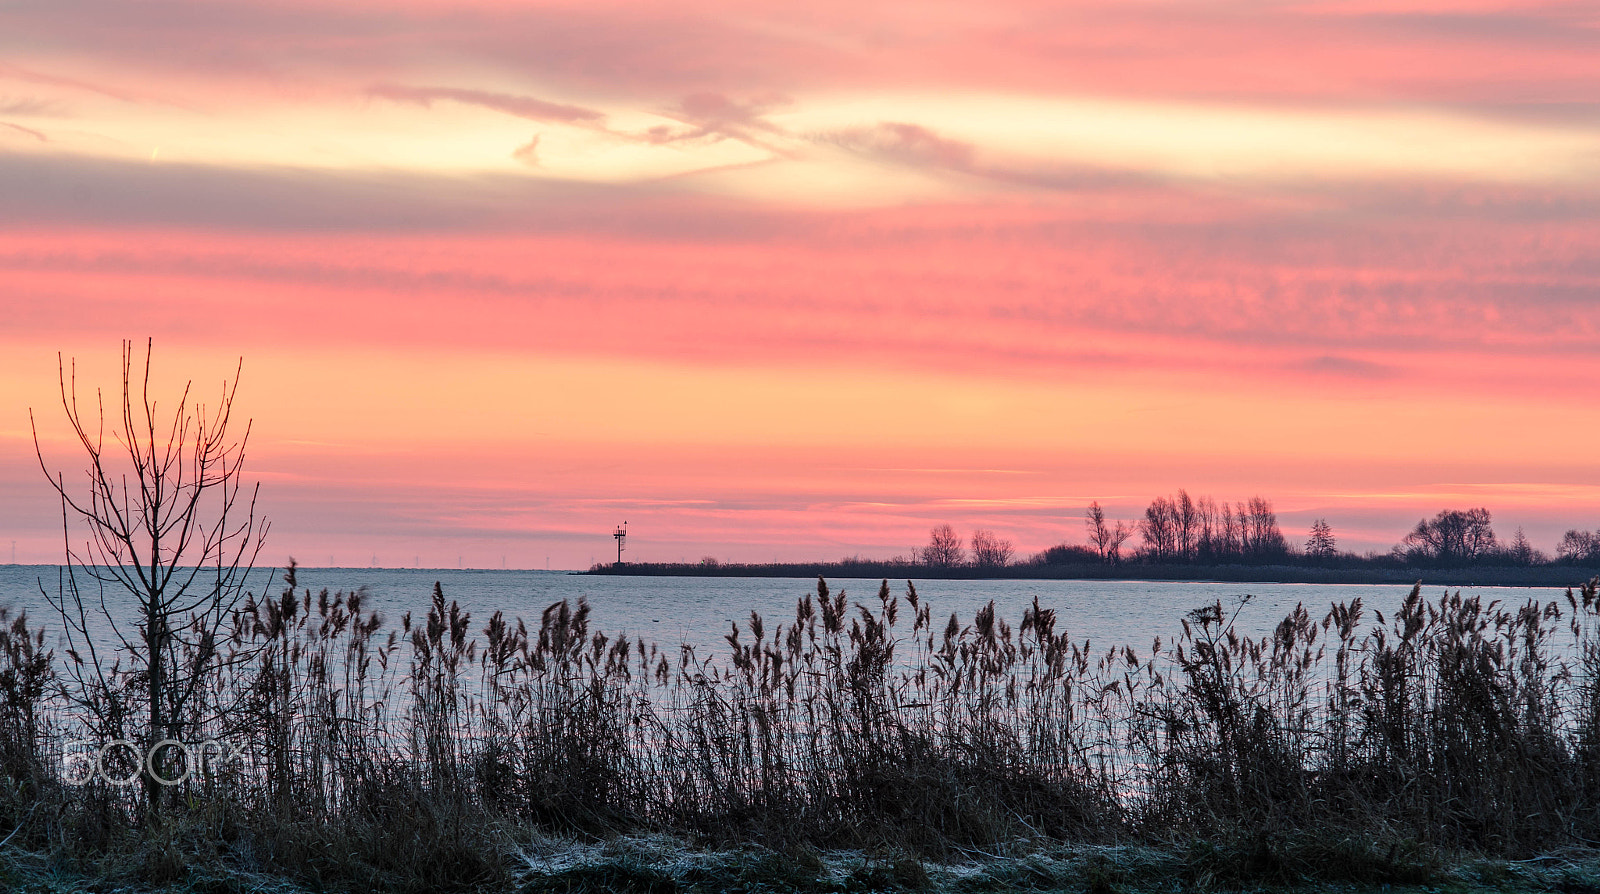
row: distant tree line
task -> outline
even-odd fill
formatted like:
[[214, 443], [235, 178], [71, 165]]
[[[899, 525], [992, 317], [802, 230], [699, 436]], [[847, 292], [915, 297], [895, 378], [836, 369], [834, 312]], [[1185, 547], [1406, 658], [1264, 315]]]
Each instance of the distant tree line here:
[[[1339, 549], [1337, 534], [1325, 518], [1316, 518], [1301, 546], [1291, 542], [1281, 529], [1272, 502], [1258, 495], [1241, 502], [1218, 501], [1209, 496], [1195, 498], [1181, 488], [1172, 496], [1157, 496], [1134, 522], [1109, 518], [1097, 500], [1084, 513], [1087, 545], [1059, 543], [1020, 562], [1025, 565], [1126, 564], [1233, 565], [1299, 564], [1346, 567], [1468, 567], [1480, 565], [1529, 566], [1553, 564], [1600, 565], [1600, 531], [1568, 530], [1559, 543], [1554, 559], [1532, 546], [1520, 527], [1508, 542], [1496, 536], [1488, 508], [1447, 509], [1422, 520], [1389, 551], [1359, 554]], [[985, 529], [974, 530], [968, 545], [950, 523], [932, 527], [928, 544], [915, 552], [910, 561], [933, 568], [1001, 568], [1015, 564], [1013, 543]]]

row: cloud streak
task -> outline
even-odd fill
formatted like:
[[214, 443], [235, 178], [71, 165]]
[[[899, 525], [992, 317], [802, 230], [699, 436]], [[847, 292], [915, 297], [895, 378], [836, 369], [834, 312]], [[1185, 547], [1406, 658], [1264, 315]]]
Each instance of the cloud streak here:
[[0, 62], [0, 79], [15, 80], [33, 84], [63, 88], [75, 92], [94, 94], [128, 103], [138, 103], [145, 99], [138, 93], [110, 87], [80, 79], [50, 74], [8, 63]]
[[872, 128], [851, 130], [822, 135], [820, 139], [860, 152], [889, 161], [917, 166], [941, 168], [968, 173], [973, 172], [975, 147], [972, 143], [942, 138], [931, 130], [916, 124], [899, 122], [883, 122]]
[[8, 115], [38, 117], [57, 117], [61, 115], [58, 103], [32, 98], [19, 98], [17, 99], [0, 99], [0, 115]]
[[[935, 9], [913, 4], [810, 4], [803, 13], [778, 2], [685, 2], [666, 9], [629, 3], [512, 7], [486, 0], [458, 4], [276, 3], [249, 0], [224, 6], [184, 0], [134, 8], [111, 0], [64, 0], [14, 9], [8, 16], [14, 47], [68, 46], [118, 66], [147, 71], [191, 70], [225, 78], [279, 73], [291, 54], [312, 69], [334, 71], [391, 66], [396, 58], [436, 58], [440, 52], [553, 84], [673, 97], [700, 91], [776, 90], [793, 94], [855, 85], [863, 90], [899, 89], [911, 84], [984, 89], [1059, 90], [1064, 83], [1096, 93], [1323, 102], [1362, 97], [1428, 103], [1461, 101], [1471, 93], [1577, 100], [1595, 96], [1597, 32], [1587, 3], [1419, 4], [1409, 10], [1391, 5], [1191, 3], [1137, 4], [1011, 2]], [[171, 46], [211, 48], [173, 55]]]
[[12, 123], [0, 121], [0, 127], [6, 128], [15, 133], [19, 133], [33, 138], [40, 142], [49, 142], [48, 136], [42, 132], [37, 130]]
[[376, 85], [366, 89], [369, 96], [428, 107], [437, 101], [449, 101], [486, 108], [533, 121], [556, 123], [600, 125], [604, 123], [606, 117], [604, 113], [591, 109], [547, 101], [531, 97], [460, 88], [442, 87], [410, 87], [395, 85]]

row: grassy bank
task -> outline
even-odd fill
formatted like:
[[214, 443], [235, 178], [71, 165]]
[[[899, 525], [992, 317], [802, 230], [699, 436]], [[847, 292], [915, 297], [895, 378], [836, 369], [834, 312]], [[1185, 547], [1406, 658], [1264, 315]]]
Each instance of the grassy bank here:
[[[929, 894], [1055, 894], [1176, 894], [1200, 891], [1255, 891], [1315, 894], [1380, 891], [1392, 894], [1515, 894], [1541, 892], [1581, 894], [1600, 890], [1600, 864], [1588, 853], [1559, 854], [1535, 861], [1471, 858], [1448, 865], [1383, 854], [1358, 853], [1359, 860], [1344, 867], [1330, 860], [1326, 846], [1309, 853], [1290, 848], [1227, 849], [1202, 840], [1182, 849], [1135, 846], [1046, 846], [1003, 855], [976, 854], [958, 862], [937, 862], [905, 854], [831, 851], [786, 853], [756, 848], [710, 849], [670, 836], [615, 836], [602, 840], [560, 839], [530, 833], [506, 848], [508, 870], [502, 890], [533, 894], [721, 894], [725, 892], [773, 892], [777, 894], [867, 894], [871, 892], [925, 892]], [[0, 886], [27, 894], [62, 894], [85, 891], [159, 891], [177, 894], [232, 892], [306, 894], [330, 889], [322, 882], [249, 872], [228, 864], [215, 863], [194, 869], [185, 879], [153, 887], [127, 875], [64, 872], [39, 854], [0, 853]]]
[[[1593, 582], [1554, 602], [1503, 605], [1415, 590], [1392, 618], [1350, 604], [1296, 609], [1268, 636], [1253, 640], [1232, 629], [1232, 607], [1214, 603], [1174, 618], [1174, 635], [1146, 645], [1078, 642], [1037, 602], [1013, 622], [988, 607], [971, 618], [937, 618], [911, 585], [852, 599], [822, 583], [778, 624], [756, 616], [731, 629], [718, 655], [610, 637], [589, 627], [587, 606], [555, 603], [535, 619], [471, 619], [436, 588], [429, 615], [386, 622], [356, 593], [310, 592], [289, 571], [280, 595], [248, 604], [214, 650], [216, 667], [185, 721], [185, 740], [225, 742], [238, 756], [202, 763], [177, 786], [111, 785], [141, 775], [112, 753], [103, 774], [85, 780], [67, 740], [146, 742], [139, 720], [141, 675], [114, 664], [85, 675], [82, 656], [51, 656], [43, 631], [18, 617], [0, 635], [0, 837], [11, 884], [96, 883], [198, 890], [260, 890], [269, 883], [310, 890], [1171, 890], [1301, 885], [1561, 885], [1593, 891], [1590, 848], [1600, 837], [1600, 597]], [[640, 841], [669, 842], [648, 855], [626, 851]]]

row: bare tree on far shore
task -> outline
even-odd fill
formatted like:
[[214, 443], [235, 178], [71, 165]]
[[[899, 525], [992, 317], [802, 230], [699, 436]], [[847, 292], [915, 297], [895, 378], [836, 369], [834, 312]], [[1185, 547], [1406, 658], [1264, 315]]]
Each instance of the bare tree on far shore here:
[[1512, 541], [1506, 552], [1514, 565], [1526, 567], [1547, 562], [1549, 557], [1541, 551], [1533, 547], [1521, 527], [1518, 527]]
[[974, 565], [983, 568], [999, 568], [1008, 565], [1014, 553], [1013, 543], [1008, 539], [1000, 538], [991, 531], [982, 528], [974, 530], [971, 539], [971, 544]]
[[1185, 490], [1180, 488], [1172, 505], [1176, 552], [1180, 561], [1193, 562], [1197, 557], [1199, 544], [1198, 539], [1200, 532], [1200, 515], [1196, 504]]
[[929, 543], [921, 551], [921, 560], [926, 565], [939, 568], [949, 568], [964, 564], [965, 552], [962, 539], [950, 524], [941, 524], [931, 529]]
[[1157, 497], [1146, 509], [1144, 518], [1139, 520], [1138, 529], [1144, 544], [1143, 551], [1152, 560], [1159, 562], [1170, 561], [1181, 558], [1178, 553], [1178, 509], [1173, 501], [1165, 497]]
[[1557, 560], [1569, 564], [1587, 564], [1600, 563], [1600, 531], [1592, 532], [1572, 529], [1565, 532], [1557, 548]]
[[1330, 524], [1323, 518], [1319, 518], [1314, 521], [1309, 533], [1305, 548], [1305, 553], [1308, 558], [1320, 561], [1327, 561], [1337, 556], [1337, 542]]
[[1086, 512], [1085, 521], [1088, 528], [1091, 544], [1104, 563], [1115, 564], [1120, 563], [1120, 551], [1122, 545], [1134, 532], [1119, 519], [1114, 525], [1108, 525], [1103, 508], [1095, 500]]
[[1432, 519], [1421, 520], [1396, 549], [1396, 553], [1409, 560], [1429, 562], [1448, 567], [1468, 565], [1493, 552], [1499, 545], [1491, 526], [1492, 518], [1490, 511], [1481, 507], [1467, 510], [1443, 510]]

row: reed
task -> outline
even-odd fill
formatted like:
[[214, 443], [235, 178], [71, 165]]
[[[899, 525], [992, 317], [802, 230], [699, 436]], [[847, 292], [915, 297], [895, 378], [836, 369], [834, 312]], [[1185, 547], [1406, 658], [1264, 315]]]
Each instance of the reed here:
[[478, 623], [436, 585], [426, 616], [386, 621], [362, 591], [311, 593], [291, 564], [277, 597], [249, 600], [232, 619], [225, 674], [210, 682], [192, 719], [197, 737], [234, 744], [238, 759], [200, 763], [155, 806], [138, 789], [72, 777], [54, 740], [93, 733], [144, 741], [119, 692], [138, 692], [138, 675], [108, 667], [102, 689], [72, 693], [41, 628], [0, 611], [0, 832], [13, 846], [98, 873], [167, 884], [217, 870], [285, 876], [324, 890], [505, 889], [518, 878], [520, 846], [538, 834], [600, 837], [661, 832], [713, 846], [755, 845], [800, 862], [827, 848], [885, 855], [914, 879], [919, 861], [1026, 853], [1041, 847], [1147, 845], [1173, 852], [1206, 885], [1242, 878], [1401, 881], [1425, 878], [1446, 854], [1521, 857], [1600, 840], [1600, 598], [1593, 580], [1557, 601], [1510, 606], [1452, 593], [1428, 601], [1417, 586], [1391, 618], [1351, 601], [1318, 614], [1298, 606], [1266, 637], [1243, 636], [1221, 602], [1187, 613], [1172, 639], [1149, 647], [1076, 641], [1036, 599], [1014, 626], [990, 604], [968, 619], [938, 621], [912, 584], [855, 601], [822, 581], [778, 624], [756, 615], [730, 629], [717, 655], [610, 636], [591, 627], [587, 604], [554, 603], [532, 622], [496, 614]]

